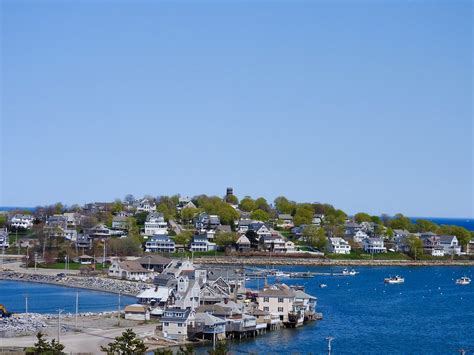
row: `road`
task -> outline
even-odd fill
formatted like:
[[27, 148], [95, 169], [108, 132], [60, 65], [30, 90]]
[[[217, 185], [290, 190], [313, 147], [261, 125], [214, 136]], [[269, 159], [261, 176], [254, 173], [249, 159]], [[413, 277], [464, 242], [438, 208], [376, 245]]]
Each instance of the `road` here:
[[0, 266], [0, 271], [3, 268], [7, 270], [28, 274], [51, 275], [56, 275], [59, 273], [63, 273], [71, 275], [75, 275], [79, 274], [80, 270], [69, 270], [65, 271], [64, 269], [55, 269], [37, 268], [36, 271], [34, 267], [27, 268], [20, 266], [24, 263], [20, 262], [8, 262]]
[[171, 227], [177, 235], [181, 234], [183, 230], [182, 226], [176, 223], [175, 221], [171, 220], [169, 222]]
[[[89, 328], [79, 333], [73, 333], [60, 336], [60, 341], [65, 347], [65, 353], [91, 353], [96, 354], [100, 353], [100, 346], [104, 346], [113, 341], [115, 337], [120, 336], [126, 328], [117, 328], [104, 330], [100, 329], [93, 329]], [[24, 336], [26, 337], [4, 338], [0, 338], [0, 347], [26, 347], [33, 346], [36, 341], [36, 336]], [[155, 330], [156, 324], [147, 324], [149, 325], [133, 326], [133, 330], [138, 336], [143, 337], [149, 335], [153, 335]], [[48, 342], [52, 337], [47, 337]], [[149, 348], [154, 344], [148, 344]]]

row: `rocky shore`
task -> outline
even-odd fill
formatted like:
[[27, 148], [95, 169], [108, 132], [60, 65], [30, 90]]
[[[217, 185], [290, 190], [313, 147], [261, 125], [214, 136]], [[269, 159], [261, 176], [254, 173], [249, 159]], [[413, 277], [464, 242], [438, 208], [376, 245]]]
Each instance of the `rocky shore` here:
[[228, 256], [224, 257], [205, 257], [195, 258], [195, 263], [206, 264], [231, 265], [250, 265], [295, 266], [299, 265], [308, 266], [474, 266], [474, 260], [347, 260], [339, 260], [319, 258], [291, 258], [287, 257], [283, 258], [273, 257], [233, 257]]
[[102, 277], [88, 277], [65, 275], [67, 276], [57, 276], [37, 274], [27, 274], [9, 271], [2, 271], [0, 274], [0, 280], [10, 280], [32, 282], [51, 284], [70, 287], [80, 288], [113, 293], [119, 293], [130, 296], [136, 296], [141, 291], [149, 287], [150, 285], [146, 283], [106, 278]]

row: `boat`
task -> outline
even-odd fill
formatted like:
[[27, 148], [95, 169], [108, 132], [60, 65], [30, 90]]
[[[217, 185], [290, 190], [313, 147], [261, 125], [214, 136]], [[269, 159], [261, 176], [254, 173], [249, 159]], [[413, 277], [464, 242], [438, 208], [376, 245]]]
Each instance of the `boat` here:
[[462, 277], [456, 280], [456, 284], [461, 285], [469, 285], [471, 283], [471, 279], [469, 277], [465, 276]]
[[353, 276], [357, 274], [357, 272], [353, 269], [352, 269], [349, 271], [346, 267], [344, 270], [343, 268], [342, 275], [345, 276]]
[[323, 283], [318, 286], [321, 288], [326, 288], [327, 286], [328, 285]]
[[283, 272], [279, 271], [275, 273], [275, 276], [278, 277], [290, 277], [290, 274], [288, 273]]
[[404, 278], [400, 276], [396, 275], [397, 276], [386, 278], [385, 277], [384, 282], [390, 284], [399, 284], [404, 283]]

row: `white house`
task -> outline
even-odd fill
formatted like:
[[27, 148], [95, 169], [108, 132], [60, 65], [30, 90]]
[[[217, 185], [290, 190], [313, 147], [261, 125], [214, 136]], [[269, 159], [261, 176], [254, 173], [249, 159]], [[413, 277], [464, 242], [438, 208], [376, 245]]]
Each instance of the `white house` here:
[[364, 239], [369, 238], [369, 237], [366, 232], [362, 231], [364, 230], [359, 230], [355, 232], [355, 233], [352, 237], [353, 241], [358, 243], [362, 243]]
[[151, 212], [148, 215], [145, 222], [145, 235], [148, 236], [163, 234], [167, 234], [168, 230], [167, 229], [167, 224], [162, 213]]
[[293, 310], [293, 305], [295, 301], [295, 292], [286, 285], [275, 285], [270, 288], [265, 289], [259, 292], [257, 300], [258, 304], [258, 309], [264, 311], [268, 312], [279, 317], [282, 322], [288, 322], [288, 313]]
[[150, 313], [148, 307], [140, 304], [133, 304], [125, 307], [124, 311], [125, 315], [125, 319], [128, 320], [143, 321], [150, 320]]
[[34, 216], [28, 215], [16, 214], [11, 218], [10, 222], [10, 226], [13, 228], [18, 228], [29, 229], [33, 227]]
[[289, 214], [280, 214], [279, 213], [278, 218], [277, 226], [281, 228], [290, 228], [294, 227], [293, 217]]
[[177, 289], [176, 294], [175, 307], [183, 309], [193, 309], [198, 307], [200, 303], [200, 292], [201, 288], [197, 279], [191, 279], [186, 275], [182, 275], [177, 278]]
[[265, 235], [261, 237], [259, 241], [265, 250], [277, 252], [284, 252], [286, 249], [286, 241], [282, 236], [278, 235]]
[[128, 260], [121, 262], [118, 260], [114, 260], [109, 268], [108, 272], [108, 276], [118, 278], [135, 281], [145, 281], [149, 279], [152, 275], [154, 271], [145, 269], [138, 261], [134, 260]]
[[349, 254], [351, 250], [351, 247], [347, 241], [342, 238], [336, 237], [331, 237], [329, 238], [328, 239], [328, 249], [330, 253], [341, 254]]
[[285, 251], [288, 252], [295, 252], [296, 250], [294, 242], [290, 241], [286, 241], [285, 244]]
[[206, 234], [199, 234], [192, 237], [192, 241], [190, 245], [189, 250], [195, 252], [204, 252], [216, 250], [217, 247], [216, 243], [210, 242]]
[[164, 315], [161, 319], [161, 329], [163, 337], [169, 339], [181, 341], [187, 340], [188, 336], [187, 328], [190, 323], [190, 314], [192, 313], [194, 319], [194, 310], [186, 309], [185, 310], [177, 308], [168, 308], [164, 311]]
[[138, 204], [136, 210], [138, 212], [155, 212], [156, 210], [156, 205], [154, 202], [150, 201], [147, 199], [142, 199]]
[[174, 253], [175, 251], [175, 242], [167, 235], [154, 235], [147, 240], [145, 244], [145, 251], [148, 252], [155, 252]]
[[445, 255], [461, 255], [461, 247], [459, 244], [457, 237], [453, 235], [452, 236], [448, 235], [441, 235], [440, 238], [439, 243], [440, 241], [440, 246], [444, 248]]
[[9, 246], [8, 232], [6, 228], [4, 230], [0, 230], [0, 247], [1, 249], [8, 248]]
[[364, 251], [371, 254], [378, 253], [384, 253], [388, 250], [384, 247], [384, 242], [383, 238], [367, 238], [363, 241], [364, 245]]

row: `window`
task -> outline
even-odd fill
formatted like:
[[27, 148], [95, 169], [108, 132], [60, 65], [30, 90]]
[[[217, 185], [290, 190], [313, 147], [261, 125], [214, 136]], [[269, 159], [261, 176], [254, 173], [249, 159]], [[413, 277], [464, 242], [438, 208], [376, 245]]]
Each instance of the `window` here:
[[269, 302], [269, 297], [264, 297], [264, 302]]
[[278, 307], [278, 312], [283, 312], [283, 307]]
[[284, 298], [280, 298], [282, 297], [278, 298], [278, 303], [283, 303], [284, 302]]
[[269, 307], [267, 306], [265, 306], [264, 309], [264, 311], [268, 312], [269, 311]]
[[169, 326], [169, 322], [164, 322], [164, 326]]
[[183, 325], [183, 323], [178, 323], [178, 327], [182, 327]]

